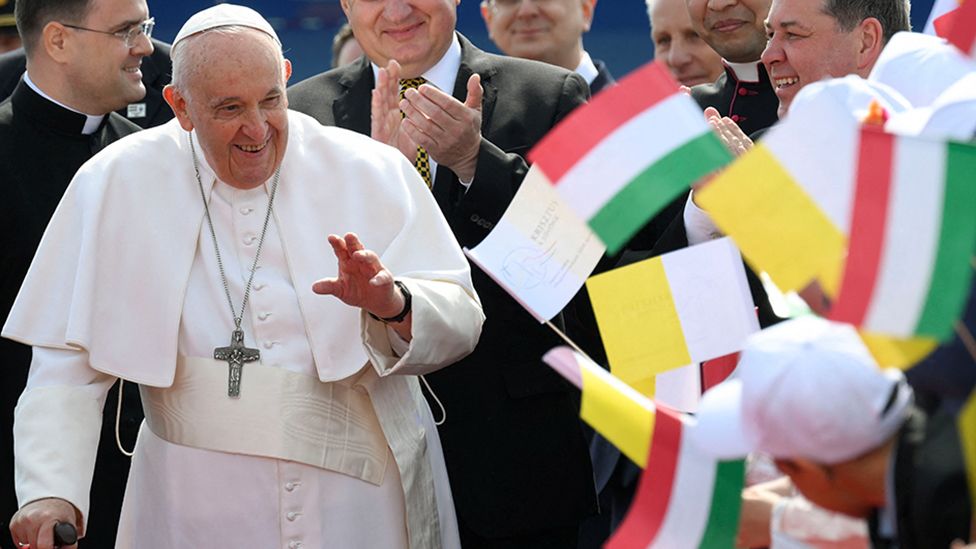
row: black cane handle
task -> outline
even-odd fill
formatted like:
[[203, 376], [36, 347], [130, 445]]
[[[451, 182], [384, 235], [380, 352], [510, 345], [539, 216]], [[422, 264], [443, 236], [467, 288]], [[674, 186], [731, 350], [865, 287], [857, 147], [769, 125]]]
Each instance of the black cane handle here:
[[63, 522], [57, 522], [53, 528], [54, 540], [54, 546], [57, 547], [70, 546], [76, 544], [78, 539], [76, 528], [71, 523]]

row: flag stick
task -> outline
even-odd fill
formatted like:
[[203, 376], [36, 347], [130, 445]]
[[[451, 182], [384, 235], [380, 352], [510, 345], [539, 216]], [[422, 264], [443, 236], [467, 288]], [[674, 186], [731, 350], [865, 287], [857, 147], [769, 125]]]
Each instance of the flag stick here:
[[958, 336], [972, 358], [976, 362], [976, 339], [970, 331], [960, 320], [954, 323], [955, 332]]
[[586, 353], [573, 341], [562, 331], [548, 320], [546, 320], [545, 324], [558, 335], [572, 348], [577, 352], [589, 360], [595, 363], [591, 357]]

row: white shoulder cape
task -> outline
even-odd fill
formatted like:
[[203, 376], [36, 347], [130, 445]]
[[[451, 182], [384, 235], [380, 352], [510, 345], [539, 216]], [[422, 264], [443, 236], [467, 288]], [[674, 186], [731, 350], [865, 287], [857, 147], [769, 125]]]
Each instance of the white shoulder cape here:
[[[178, 332], [188, 277], [204, 219], [204, 210], [192, 165], [187, 133], [175, 122], [134, 134], [109, 146], [80, 168], [53, 216], [1, 335], [34, 346], [85, 349], [94, 369], [143, 384], [164, 387], [172, 384], [176, 363]], [[326, 235], [355, 232], [398, 278], [447, 282], [437, 286], [457, 289], [477, 304], [467, 263], [430, 193], [409, 162], [395, 150], [351, 131], [324, 127], [311, 118], [289, 110], [289, 136], [273, 211], [321, 381], [332, 381], [352, 375], [368, 362], [362, 343], [362, 313], [331, 297], [312, 294], [311, 283], [324, 276], [335, 276], [337, 265]], [[215, 176], [198, 150], [205, 193], [210, 194]]]

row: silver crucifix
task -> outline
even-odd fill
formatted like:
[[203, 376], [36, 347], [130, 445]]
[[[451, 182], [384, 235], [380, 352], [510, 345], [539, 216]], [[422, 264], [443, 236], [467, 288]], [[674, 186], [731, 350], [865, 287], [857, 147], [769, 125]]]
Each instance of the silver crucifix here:
[[253, 362], [260, 359], [260, 353], [258, 349], [250, 348], [245, 347], [243, 339], [244, 337], [243, 331], [239, 329], [235, 329], [232, 334], [232, 339], [229, 346], [215, 348], [213, 357], [217, 360], [227, 361], [229, 368], [228, 396], [235, 398], [240, 397], [240, 387], [242, 368], [245, 363]]

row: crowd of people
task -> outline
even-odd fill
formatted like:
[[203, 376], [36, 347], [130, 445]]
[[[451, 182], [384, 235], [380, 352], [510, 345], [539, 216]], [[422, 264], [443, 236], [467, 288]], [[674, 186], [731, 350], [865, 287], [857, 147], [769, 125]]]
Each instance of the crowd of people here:
[[[487, 54], [456, 30], [458, 0], [340, 0], [348, 23], [334, 38], [331, 70], [294, 84], [280, 38], [266, 18], [248, 7], [220, 3], [192, 15], [169, 45], [152, 38], [154, 23], [147, 0], [18, 0], [10, 2], [22, 48], [0, 56], [0, 180], [8, 191], [2, 284], [0, 514], [16, 547], [50, 549], [59, 522], [75, 527], [81, 548], [266, 547], [407, 548], [596, 548], [610, 538], [629, 508], [642, 470], [579, 420], [580, 393], [540, 360], [562, 341], [461, 252], [483, 241], [504, 213], [529, 169], [526, 153], [560, 121], [615, 81], [605, 63], [588, 55], [582, 38], [594, 23], [597, 0], [482, 0], [481, 11], [490, 39], [504, 55]], [[720, 453], [751, 452], [737, 544], [742, 547], [841, 547], [942, 548], [976, 541], [957, 418], [976, 384], [976, 292], [970, 296], [957, 336], [906, 373], [880, 369], [852, 327], [810, 317], [786, 320], [776, 312], [758, 273], [746, 272], [763, 331], [746, 341], [734, 379], [703, 395], [699, 415], [703, 444]], [[907, 0], [647, 0], [651, 48], [702, 109], [703, 115], [732, 154], [741, 155], [788, 111], [795, 96], [809, 83], [852, 75], [867, 79], [897, 32], [910, 31]], [[703, 180], [655, 216], [619, 253], [602, 257], [597, 273], [723, 236], [695, 196]], [[609, 366], [585, 288], [554, 321], [596, 361]], [[813, 287], [803, 297], [824, 314], [830, 304]], [[967, 73], [925, 93], [928, 103]], [[976, 128], [976, 94], [970, 94], [970, 131]]]

